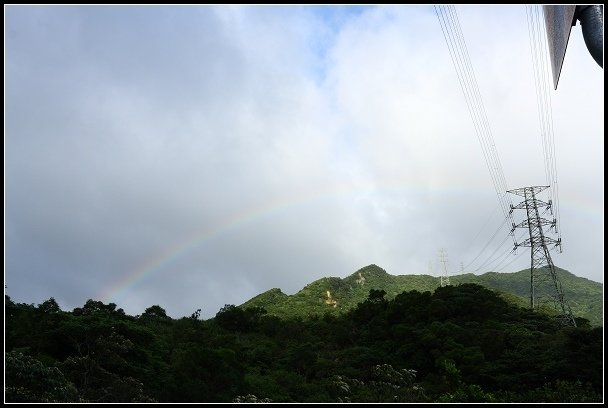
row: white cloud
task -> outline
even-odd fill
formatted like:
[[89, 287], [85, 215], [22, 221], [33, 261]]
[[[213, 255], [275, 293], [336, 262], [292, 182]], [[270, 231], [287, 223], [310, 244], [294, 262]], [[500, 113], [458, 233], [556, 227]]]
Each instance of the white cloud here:
[[[12, 6], [7, 9], [6, 76], [6, 292], [17, 301], [40, 302], [53, 296], [68, 310], [103, 294], [133, 315], [156, 303], [175, 317], [189, 315], [200, 306], [208, 318], [226, 303], [239, 304], [275, 286], [290, 294], [321, 276], [345, 276], [372, 262], [395, 274], [427, 273], [440, 247], [447, 248], [453, 273], [474, 259], [500, 224], [496, 195], [433, 7], [316, 8], [312, 7], [70, 7]], [[565, 253], [554, 261], [576, 274], [603, 282], [603, 76], [573, 29], [559, 89], [552, 95]], [[459, 18], [509, 187], [544, 183], [524, 7], [458, 7]], [[485, 261], [505, 235], [506, 227], [475, 264]], [[528, 263], [522, 256], [508, 271], [523, 269]], [[508, 241], [497, 255], [510, 250]]]

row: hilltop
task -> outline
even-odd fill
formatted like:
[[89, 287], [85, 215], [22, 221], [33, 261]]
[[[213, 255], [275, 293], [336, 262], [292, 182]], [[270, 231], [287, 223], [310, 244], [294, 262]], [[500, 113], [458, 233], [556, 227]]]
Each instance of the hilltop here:
[[[352, 309], [359, 303], [367, 299], [370, 289], [385, 290], [387, 299], [392, 299], [397, 295], [405, 291], [434, 292], [440, 285], [440, 278], [429, 275], [391, 275], [374, 263], [358, 270], [345, 278], [333, 277], [323, 277], [309, 284], [293, 295], [287, 295], [278, 288], [273, 288], [254, 297], [241, 305], [242, 308], [253, 307], [263, 307], [269, 314], [281, 317], [306, 317], [327, 312], [339, 314]], [[562, 285], [565, 297], [568, 301], [575, 316], [588, 319], [593, 326], [601, 326], [603, 321], [602, 302], [603, 284], [579, 277], [561, 268], [555, 268]], [[523, 307], [529, 304], [529, 284], [530, 280], [529, 269], [508, 273], [487, 272], [479, 276], [471, 273], [450, 276], [450, 284], [455, 285], [467, 283], [475, 283], [499, 292], [504, 299]]]

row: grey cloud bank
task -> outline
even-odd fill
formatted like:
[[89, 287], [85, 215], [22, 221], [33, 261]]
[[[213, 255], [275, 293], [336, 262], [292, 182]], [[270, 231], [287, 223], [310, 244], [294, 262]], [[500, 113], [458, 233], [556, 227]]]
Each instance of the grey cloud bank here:
[[[475, 259], [501, 222], [496, 196], [433, 8], [420, 6], [354, 8], [273, 7], [9, 6], [5, 8], [5, 292], [17, 302], [40, 303], [52, 296], [68, 311], [90, 298], [116, 303], [132, 315], [158, 303], [173, 317], [187, 316], [200, 307], [205, 318], [212, 317], [225, 304], [239, 304], [274, 286], [292, 294], [320, 276], [346, 276], [372, 262], [395, 274], [424, 274], [436, 262], [438, 248], [447, 248], [452, 274]], [[573, 28], [558, 90], [552, 93], [564, 250], [554, 255], [554, 263], [576, 274], [603, 283], [603, 73], [588, 54], [578, 27]], [[480, 7], [457, 8], [509, 187], [545, 184], [524, 6]], [[507, 227], [467, 271], [473, 271], [490, 256], [508, 232]], [[504, 273], [528, 268], [529, 256], [522, 255]], [[508, 241], [497, 255], [510, 251]]]

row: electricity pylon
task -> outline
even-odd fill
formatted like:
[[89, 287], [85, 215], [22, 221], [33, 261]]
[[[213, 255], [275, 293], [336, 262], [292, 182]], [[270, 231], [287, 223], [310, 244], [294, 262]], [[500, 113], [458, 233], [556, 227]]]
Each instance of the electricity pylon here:
[[529, 238], [520, 243], [515, 243], [515, 248], [522, 246], [531, 248], [530, 289], [530, 304], [532, 310], [551, 306], [556, 311], [562, 324], [576, 326], [569, 304], [564, 298], [562, 288], [549, 252], [548, 245], [561, 248], [561, 237], [556, 240], [545, 235], [542, 227], [548, 225], [557, 231], [555, 218], [551, 221], [540, 217], [539, 212], [539, 207], [547, 207], [547, 210], [551, 210], [551, 201], [545, 202], [538, 199], [536, 195], [550, 186], [533, 186], [506, 191], [524, 197], [524, 201], [515, 206], [511, 205], [511, 213], [516, 209], [525, 209], [527, 213], [527, 219], [518, 224], [513, 223], [511, 233], [517, 228], [527, 228], [529, 232]]
[[449, 278], [447, 271], [447, 254], [443, 248], [439, 250], [439, 261], [444, 264], [443, 265], [443, 271], [441, 275], [440, 276], [440, 286], [443, 287], [449, 285], [450, 285]]

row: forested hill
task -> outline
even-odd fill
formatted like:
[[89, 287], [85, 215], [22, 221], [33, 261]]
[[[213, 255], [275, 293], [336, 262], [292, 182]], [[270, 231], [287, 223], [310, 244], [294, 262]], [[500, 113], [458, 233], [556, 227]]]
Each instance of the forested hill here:
[[[328, 312], [341, 313], [351, 309], [366, 299], [371, 289], [384, 290], [388, 299], [394, 298], [397, 294], [407, 291], [416, 290], [420, 292], [433, 291], [440, 286], [440, 278], [428, 275], [391, 275], [377, 265], [373, 264], [360, 269], [346, 278], [328, 277], [319, 279], [309, 284], [294, 295], [287, 295], [277, 288], [271, 289], [245, 302], [241, 307], [262, 307], [270, 314], [282, 317], [305, 317]], [[593, 326], [601, 326], [603, 321], [602, 316], [603, 311], [602, 302], [603, 285], [585, 278], [578, 277], [563, 269], [555, 268], [562, 285], [565, 297], [568, 301], [575, 316], [588, 319]], [[524, 307], [529, 304], [530, 278], [529, 269], [513, 273], [503, 273], [489, 272], [481, 275], [467, 274], [450, 276], [450, 284], [475, 283], [500, 292], [504, 298]]]
[[[578, 327], [564, 327], [548, 316], [515, 306], [496, 292], [474, 283], [440, 287], [432, 292], [407, 291], [387, 300], [383, 290], [370, 289], [366, 299], [345, 313], [283, 319], [266, 313], [262, 308], [243, 308], [226, 304], [213, 319], [201, 320], [199, 311], [179, 319], [171, 319], [160, 305], [153, 305], [138, 316], [129, 316], [115, 304], [91, 300], [71, 311], [62, 311], [53, 297], [39, 305], [17, 304], [5, 295], [5, 402], [152, 403], [272, 402], [329, 403], [343, 402], [376, 403], [488, 402], [492, 403], [603, 402], [603, 328], [590, 326], [580, 318]], [[388, 277], [378, 268], [372, 268], [366, 279]]]

